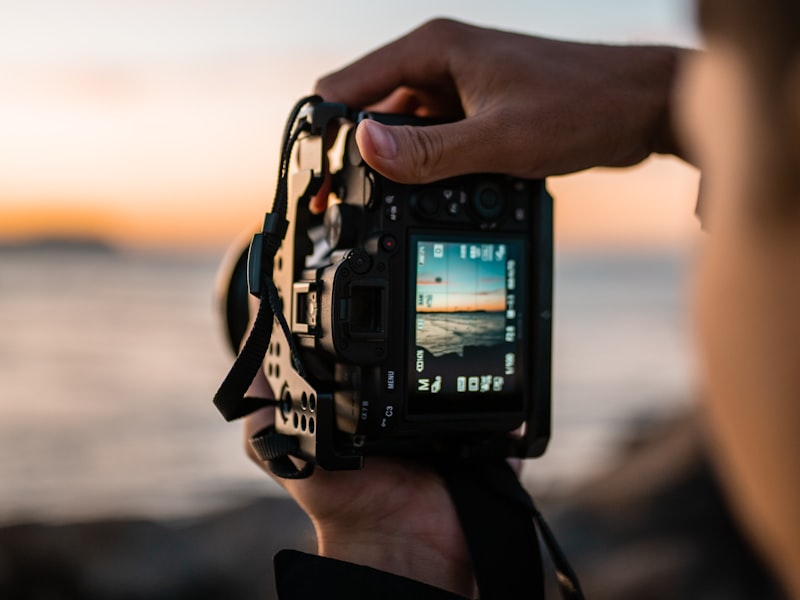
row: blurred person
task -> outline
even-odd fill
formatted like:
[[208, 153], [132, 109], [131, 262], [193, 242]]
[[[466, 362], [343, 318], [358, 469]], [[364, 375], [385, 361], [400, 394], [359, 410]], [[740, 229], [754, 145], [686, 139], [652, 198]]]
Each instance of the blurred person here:
[[708, 49], [687, 66], [679, 94], [683, 115], [681, 129], [703, 172], [702, 210], [709, 235], [698, 267], [695, 303], [699, 351], [705, 379], [704, 399], [713, 452], [730, 501], [742, 525], [793, 596], [800, 598], [800, 341], [800, 4], [797, 0], [739, 1], [705, 0], [700, 4], [700, 18]]
[[[798, 471], [800, 410], [800, 237], [800, 2], [784, 0], [701, 0], [699, 14], [708, 49], [700, 53], [662, 46], [614, 46], [565, 42], [480, 28], [447, 20], [434, 20], [318, 82], [316, 91], [326, 100], [385, 111], [456, 118], [457, 122], [420, 128], [361, 122], [356, 137], [365, 161], [386, 176], [405, 183], [423, 183], [468, 172], [503, 172], [522, 177], [544, 177], [593, 167], [633, 165], [653, 153], [671, 153], [692, 161], [703, 170], [702, 215], [710, 234], [697, 269], [696, 317], [712, 451], [740, 519], [790, 594], [800, 598], [800, 488]], [[412, 462], [370, 457], [362, 471], [329, 473], [318, 469], [308, 480], [278, 480], [309, 516], [316, 530], [319, 557], [285, 552], [275, 558], [280, 598], [323, 597], [474, 597], [475, 581], [467, 546], [446, 487], [434, 470]], [[247, 439], [275, 419], [269, 408], [247, 418], [245, 425]], [[250, 390], [253, 395], [271, 394], [260, 377]]]

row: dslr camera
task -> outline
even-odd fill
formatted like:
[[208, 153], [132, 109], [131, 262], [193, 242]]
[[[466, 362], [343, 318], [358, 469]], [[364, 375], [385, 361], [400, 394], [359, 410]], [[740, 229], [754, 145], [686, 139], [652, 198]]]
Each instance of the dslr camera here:
[[[501, 174], [470, 174], [422, 185], [401, 184], [384, 177], [365, 163], [355, 142], [355, 127], [367, 118], [389, 125], [429, 126], [440, 122], [415, 117], [360, 111], [314, 98], [290, 119], [283, 150], [286, 157], [286, 218], [266, 217], [264, 232], [223, 267], [222, 306], [229, 342], [236, 353], [252, 322], [253, 301], [248, 302], [247, 280], [269, 277], [274, 284], [273, 308], [276, 318], [267, 323], [269, 342], [260, 366], [276, 397], [275, 431], [297, 441], [290, 453], [328, 470], [361, 468], [367, 455], [430, 457], [535, 457], [544, 453], [550, 433], [553, 222], [552, 201], [542, 180], [523, 179]], [[309, 201], [323, 190], [331, 189], [325, 213], [312, 212]], [[267, 230], [281, 241], [273, 256], [263, 250]]]

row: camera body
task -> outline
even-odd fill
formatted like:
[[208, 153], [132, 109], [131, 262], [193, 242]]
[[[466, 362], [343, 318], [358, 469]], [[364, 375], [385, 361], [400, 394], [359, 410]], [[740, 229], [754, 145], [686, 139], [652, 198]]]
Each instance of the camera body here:
[[[297, 139], [288, 195], [288, 229], [275, 258], [272, 275], [293, 340], [292, 348], [276, 320], [262, 369], [279, 402], [276, 411], [276, 431], [299, 439], [300, 456], [326, 469], [360, 469], [366, 455], [413, 456], [540, 456], [549, 440], [552, 283], [552, 201], [543, 182], [495, 174], [471, 174], [423, 185], [404, 185], [385, 178], [365, 164], [354, 141], [355, 125], [364, 118], [391, 124], [427, 125], [432, 121], [411, 117], [353, 111], [340, 104], [320, 102], [300, 117], [309, 121], [309, 129]], [[311, 214], [308, 202], [326, 181], [331, 185], [332, 197], [323, 215]], [[293, 351], [304, 367], [302, 376], [293, 361]]]

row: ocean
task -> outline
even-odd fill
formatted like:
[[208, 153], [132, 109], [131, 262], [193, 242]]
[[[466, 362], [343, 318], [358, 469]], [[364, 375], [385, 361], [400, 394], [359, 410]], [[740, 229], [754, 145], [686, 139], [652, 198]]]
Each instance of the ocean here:
[[474, 346], [492, 346], [504, 343], [506, 319], [505, 313], [501, 312], [480, 312], [430, 313], [419, 313], [417, 319], [416, 344], [422, 347], [436, 357], [449, 354], [456, 354], [463, 357], [465, 347]]
[[[225, 423], [210, 402], [231, 361], [215, 308], [214, 291], [221, 255], [161, 254], [59, 246], [0, 249], [0, 523], [29, 520], [52, 522], [114, 516], [175, 517], [194, 516], [263, 495], [285, 494], [282, 489], [244, 457], [238, 424]], [[639, 427], [673, 415], [692, 404], [694, 364], [686, 305], [688, 256], [677, 252], [570, 251], [556, 252], [553, 355], [553, 432], [545, 457], [526, 462], [522, 478], [530, 489], [545, 492], [573, 484], [612, 461], [626, 435]]]

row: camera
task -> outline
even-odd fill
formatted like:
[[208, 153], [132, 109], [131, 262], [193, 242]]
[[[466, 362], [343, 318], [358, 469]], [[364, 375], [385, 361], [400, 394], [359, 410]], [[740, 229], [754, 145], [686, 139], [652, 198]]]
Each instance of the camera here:
[[[368, 118], [390, 125], [431, 126], [442, 122], [416, 117], [360, 111], [316, 98], [289, 121], [298, 134], [283, 146], [287, 156], [285, 221], [268, 216], [264, 228], [282, 239], [272, 258], [262, 247], [268, 242], [257, 234], [248, 250], [236, 253], [223, 267], [221, 306], [230, 344], [236, 353], [251, 324], [252, 302], [248, 302], [247, 280], [269, 277], [274, 284], [273, 310], [284, 318], [271, 320], [272, 333], [261, 367], [276, 397], [275, 431], [297, 440], [293, 455], [329, 470], [361, 468], [366, 456], [536, 457], [545, 451], [550, 433], [553, 221], [552, 200], [543, 181], [486, 173], [464, 175], [421, 185], [400, 184], [381, 175], [364, 162], [354, 139], [357, 123]], [[328, 187], [331, 193], [324, 214], [311, 211], [310, 199]]]

